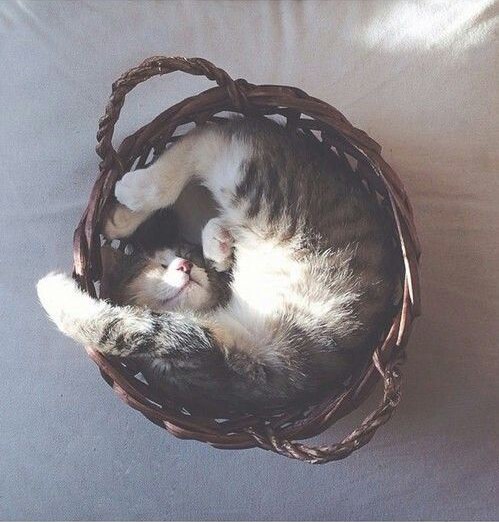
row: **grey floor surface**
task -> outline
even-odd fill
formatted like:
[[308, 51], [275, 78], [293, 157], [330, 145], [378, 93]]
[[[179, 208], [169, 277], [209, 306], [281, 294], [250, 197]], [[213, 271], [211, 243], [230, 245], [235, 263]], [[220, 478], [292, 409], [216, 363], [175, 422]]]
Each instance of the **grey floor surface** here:
[[[451, 0], [438, 2], [121, 2], [0, 2], [0, 519], [95, 520], [256, 520], [417, 520], [498, 519], [498, 444], [499, 185], [497, 147], [497, 2]], [[223, 452], [195, 442], [174, 440], [124, 404], [108, 388], [85, 353], [50, 326], [36, 300], [34, 282], [53, 268], [70, 268], [72, 235], [96, 174], [95, 131], [113, 80], [126, 69], [153, 54], [201, 56], [254, 83], [294, 84], [333, 104], [383, 145], [385, 158], [399, 172], [414, 203], [424, 251], [423, 286], [424, 314], [415, 327], [404, 372], [404, 398], [395, 416], [366, 447], [344, 461], [318, 468], [259, 451]], [[209, 81], [176, 76], [156, 80], [129, 96], [118, 131], [119, 139], [172, 103], [209, 86]], [[322, 436], [322, 440], [338, 440], [374, 403]]]

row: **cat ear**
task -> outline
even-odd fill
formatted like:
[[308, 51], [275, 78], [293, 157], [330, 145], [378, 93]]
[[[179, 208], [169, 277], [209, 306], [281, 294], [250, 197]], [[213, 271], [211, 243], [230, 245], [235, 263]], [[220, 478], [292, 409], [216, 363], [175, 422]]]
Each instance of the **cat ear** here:
[[100, 294], [102, 298], [113, 298], [115, 292], [123, 276], [123, 268], [126, 256], [122, 251], [115, 249], [105, 244], [101, 249], [102, 277], [101, 276]]
[[103, 274], [109, 274], [116, 273], [120, 268], [124, 260], [125, 254], [122, 252], [107, 245], [104, 245], [101, 249], [101, 263], [102, 261]]

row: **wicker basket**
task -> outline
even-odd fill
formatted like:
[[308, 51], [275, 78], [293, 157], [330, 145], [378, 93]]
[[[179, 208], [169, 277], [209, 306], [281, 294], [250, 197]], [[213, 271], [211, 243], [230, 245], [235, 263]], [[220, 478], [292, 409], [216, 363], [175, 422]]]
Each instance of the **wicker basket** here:
[[[327, 397], [320, 403], [306, 410], [281, 412], [267, 418], [248, 416], [221, 420], [191, 415], [179, 405], [157, 396], [138, 376], [137, 369], [130, 363], [104, 357], [90, 346], [86, 350], [98, 366], [104, 378], [128, 405], [138, 410], [150, 420], [177, 437], [206, 442], [218, 448], [235, 449], [258, 447], [289, 457], [313, 463], [323, 463], [344, 458], [367, 443], [381, 425], [387, 422], [400, 399], [401, 367], [412, 321], [420, 312], [418, 265], [420, 250], [410, 203], [398, 177], [380, 155], [381, 147], [362, 131], [353, 127], [339, 111], [321, 100], [309, 96], [300, 89], [284, 86], [250, 84], [244, 80], [234, 80], [225, 72], [202, 58], [152, 57], [124, 74], [113, 84], [111, 97], [99, 125], [97, 152], [102, 159], [99, 176], [93, 188], [88, 205], [75, 232], [74, 241], [74, 277], [89, 294], [98, 296], [96, 284], [101, 276], [101, 250], [100, 221], [106, 204], [112, 197], [115, 182], [132, 167], [141, 168], [164, 150], [165, 146], [176, 139], [173, 135], [180, 125], [219, 119], [224, 111], [247, 114], [280, 115], [289, 127], [302, 129], [311, 139], [319, 139], [331, 149], [331, 162], [339, 162], [354, 175], [360, 175], [393, 217], [393, 232], [404, 258], [403, 294], [392, 324], [373, 351], [372, 359], [352, 380], [341, 394]], [[176, 71], [205, 76], [219, 85], [187, 99], [164, 111], [149, 123], [124, 140], [116, 152], [112, 143], [113, 132], [126, 96], [134, 87], [152, 77]], [[375, 383], [381, 378], [383, 385], [383, 395], [377, 408], [349, 435], [339, 442], [327, 446], [311, 447], [297, 441], [315, 436], [360, 405], [371, 393]], [[354, 172], [346, 158], [355, 158], [357, 165]]]

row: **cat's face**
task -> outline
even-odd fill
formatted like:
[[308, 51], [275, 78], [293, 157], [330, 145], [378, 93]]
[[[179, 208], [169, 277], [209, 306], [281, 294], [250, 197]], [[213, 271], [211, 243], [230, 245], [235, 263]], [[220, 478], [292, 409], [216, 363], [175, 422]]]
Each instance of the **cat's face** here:
[[167, 248], [159, 251], [145, 260], [135, 275], [129, 282], [129, 287], [127, 292], [132, 298], [135, 304], [146, 306], [156, 311], [188, 310], [204, 310], [216, 305], [217, 296], [207, 272], [203, 267], [196, 264], [191, 256], [180, 256], [177, 250]]
[[148, 255], [133, 256], [125, 256], [115, 251], [106, 255], [113, 257], [112, 267], [108, 264], [107, 270], [110, 276], [110, 298], [122, 305], [129, 304], [145, 307], [157, 312], [188, 310], [199, 311], [208, 310], [222, 302], [225, 285], [223, 275], [214, 272], [205, 268], [203, 259], [197, 250], [181, 246], [174, 248], [164, 248]]

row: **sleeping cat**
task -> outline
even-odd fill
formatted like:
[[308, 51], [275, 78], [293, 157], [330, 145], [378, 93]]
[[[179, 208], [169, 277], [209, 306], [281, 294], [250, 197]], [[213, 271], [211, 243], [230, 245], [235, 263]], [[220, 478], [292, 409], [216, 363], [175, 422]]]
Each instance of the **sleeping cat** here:
[[208, 222], [202, 232], [203, 254], [215, 271], [231, 273], [230, 294], [219, 300], [206, 271], [172, 249], [150, 255], [129, 279], [119, 305], [92, 298], [80, 291], [68, 275], [52, 274], [38, 282], [38, 293], [43, 306], [63, 333], [106, 354], [140, 361], [148, 378], [182, 405], [196, 405], [216, 414], [259, 412], [315, 402], [326, 392], [341, 387], [355, 368], [369, 355], [369, 348], [388, 322], [398, 276], [399, 254], [390, 233], [391, 225], [361, 181], [347, 176], [320, 144], [264, 118], [248, 118], [198, 127], [164, 152], [152, 166], [126, 174], [115, 186], [116, 203], [102, 229], [107, 238], [130, 237], [156, 210], [172, 206], [189, 180], [195, 179], [210, 190], [218, 206], [219, 215]]

